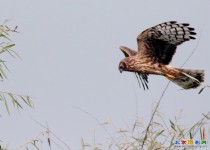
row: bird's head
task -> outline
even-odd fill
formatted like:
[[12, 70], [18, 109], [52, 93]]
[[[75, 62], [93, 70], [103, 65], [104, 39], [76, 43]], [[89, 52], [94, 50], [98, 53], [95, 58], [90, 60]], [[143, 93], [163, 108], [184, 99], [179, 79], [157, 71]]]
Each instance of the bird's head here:
[[132, 65], [133, 59], [130, 57], [126, 57], [128, 58], [124, 58], [119, 64], [119, 67], [118, 67], [121, 74], [123, 71], [131, 71], [132, 73]]

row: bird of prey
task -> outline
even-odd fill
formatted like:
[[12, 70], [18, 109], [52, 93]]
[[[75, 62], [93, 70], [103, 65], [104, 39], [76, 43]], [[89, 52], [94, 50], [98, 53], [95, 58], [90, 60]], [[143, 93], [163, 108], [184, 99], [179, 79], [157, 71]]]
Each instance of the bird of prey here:
[[165, 77], [171, 81], [185, 89], [189, 89], [198, 87], [204, 80], [204, 70], [195, 70], [176, 68], [172, 67], [168, 65], [172, 59], [178, 45], [195, 38], [193, 35], [196, 35], [194, 28], [190, 27], [188, 23], [178, 23], [175, 21], [168, 21], [170, 22], [165, 22], [157, 25], [146, 30], [139, 34], [137, 38], [138, 48], [137, 52], [131, 49], [123, 46], [119, 47], [124, 54], [125, 58], [119, 62], [119, 69], [121, 73], [124, 71], [134, 72], [137, 78], [140, 86], [140, 80], [144, 89], [148, 88], [148, 75], [150, 74], [161, 75]]

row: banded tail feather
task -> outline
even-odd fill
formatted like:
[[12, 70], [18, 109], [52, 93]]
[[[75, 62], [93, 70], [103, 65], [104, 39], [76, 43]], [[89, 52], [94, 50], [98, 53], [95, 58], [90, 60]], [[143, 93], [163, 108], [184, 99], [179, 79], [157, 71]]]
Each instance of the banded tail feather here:
[[169, 80], [185, 89], [198, 88], [196, 87], [200, 86], [201, 82], [205, 81], [204, 80], [204, 70], [195, 70], [185, 69], [173, 68], [176, 69], [179, 73], [179, 75], [175, 76], [173, 75], [169, 76], [171, 75], [166, 76]]

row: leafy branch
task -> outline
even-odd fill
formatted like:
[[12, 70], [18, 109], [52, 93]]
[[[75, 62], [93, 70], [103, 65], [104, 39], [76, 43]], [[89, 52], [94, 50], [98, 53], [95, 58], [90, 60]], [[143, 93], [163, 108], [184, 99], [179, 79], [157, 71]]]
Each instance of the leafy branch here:
[[32, 108], [34, 107], [32, 100], [31, 102], [31, 97], [30, 97], [26, 95], [22, 95], [6, 92], [0, 91], [0, 101], [4, 103], [7, 113], [10, 115], [10, 111], [8, 101], [9, 100], [11, 101], [13, 106], [15, 107], [13, 108], [21, 109], [19, 108], [23, 109], [22, 104], [20, 102], [21, 100], [27, 105]]
[[[7, 53], [8, 54], [12, 57], [14, 58], [19, 57], [20, 59], [20, 57], [13, 49], [15, 45], [13, 41], [11, 39], [13, 33], [17, 33], [18, 32], [17, 30], [18, 26], [15, 26], [13, 29], [9, 27], [6, 25], [7, 21], [6, 21], [1, 25], [0, 26], [0, 81], [2, 81], [2, 83], [5, 79], [9, 79], [7, 77], [6, 71], [8, 71], [9, 70], [6, 64], [6, 61], [2, 59], [3, 54]], [[5, 92], [0, 90], [0, 102], [2, 102], [5, 106], [7, 112], [10, 116], [9, 102], [8, 104], [9, 99], [14, 107], [14, 108], [21, 109], [19, 108], [23, 109], [22, 104], [19, 102], [22, 101], [28, 106], [32, 108], [34, 107], [30, 97], [26, 95], [14, 94], [16, 93], [9, 92]]]
[[[19, 57], [19, 55], [13, 50], [11, 49], [16, 45], [12, 42], [11, 38], [12, 34], [13, 33], [17, 32], [17, 26], [13, 29], [9, 28], [6, 24], [7, 21], [6, 21], [1, 25], [0, 26], [0, 56], [6, 52], [11, 56], [14, 58]], [[7, 77], [5, 71], [5, 70], [9, 70], [8, 69], [5, 62], [7, 62], [1, 58], [0, 59], [0, 77], [2, 80], [7, 79]]]

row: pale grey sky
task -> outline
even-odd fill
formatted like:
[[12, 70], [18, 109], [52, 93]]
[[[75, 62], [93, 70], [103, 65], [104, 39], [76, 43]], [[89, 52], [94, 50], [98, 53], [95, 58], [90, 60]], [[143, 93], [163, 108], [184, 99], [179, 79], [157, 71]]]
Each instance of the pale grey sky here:
[[[139, 89], [137, 81], [132, 73], [125, 72], [121, 75], [118, 70], [119, 61], [124, 57], [118, 47], [123, 45], [135, 49], [137, 48], [136, 39], [137, 35], [147, 28], [166, 21], [176, 21], [189, 23], [196, 29], [197, 35], [197, 40], [187, 42], [179, 46], [171, 64], [172, 66], [179, 67], [187, 58], [196, 46], [199, 36], [200, 40], [198, 46], [193, 56], [184, 67], [191, 69], [204, 69], [206, 74], [203, 86], [210, 83], [209, 74], [210, 76], [210, 50], [208, 45], [210, 37], [210, 3], [208, 0], [198, 1], [186, 0], [168, 1], [170, 0], [154, 1], [150, 0], [144, 1], [140, 0], [128, 1], [124, 0], [106, 1], [91, 0], [87, 1], [83, 0], [48, 0], [40, 1], [24, 0], [14, 1], [2, 0], [0, 12], [1, 16], [0, 21], [2, 22], [6, 19], [10, 19], [8, 25], [13, 26], [18, 25], [20, 33], [15, 35], [13, 39], [16, 44], [15, 49], [23, 59], [21, 60], [8, 58], [8, 65], [11, 71], [8, 75], [9, 80], [1, 84], [1, 90], [30, 95], [35, 103], [35, 109], [31, 110], [25, 107], [24, 110], [17, 113], [15, 110], [9, 118], [4, 111], [1, 118], [0, 139], [3, 143], [7, 143], [12, 147], [17, 147], [28, 139], [35, 137], [44, 129], [35, 123], [30, 117], [45, 125], [48, 123], [49, 127], [53, 132], [70, 146], [73, 150], [81, 147], [80, 141], [82, 136], [88, 142], [93, 143], [94, 129], [97, 143], [106, 144], [108, 136], [95, 120], [81, 111], [72, 106], [77, 106], [95, 116], [102, 122], [111, 120], [115, 129], [108, 127], [109, 132], [114, 136], [117, 129], [126, 127], [126, 123], [131, 124], [135, 121], [136, 113], [144, 120], [145, 125], [147, 125], [151, 115], [152, 103], [158, 100], [168, 81], [164, 77], [149, 75], [149, 85], [150, 89], [146, 91]], [[193, 90], [181, 90], [176, 84], [170, 84], [159, 108], [165, 115], [165, 120], [172, 119], [183, 108], [184, 112], [183, 125], [191, 125], [200, 119], [202, 115], [210, 110], [209, 89], [206, 89], [200, 96], [198, 93], [199, 89]]]

